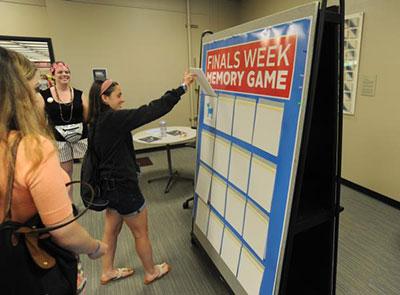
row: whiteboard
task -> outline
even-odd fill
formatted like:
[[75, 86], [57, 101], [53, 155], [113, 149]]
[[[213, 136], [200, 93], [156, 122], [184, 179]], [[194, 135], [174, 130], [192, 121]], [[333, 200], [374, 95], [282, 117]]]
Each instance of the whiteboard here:
[[[196, 190], [194, 212], [196, 222], [193, 231], [235, 293], [240, 294], [277, 294], [292, 200], [306, 109], [318, 8], [318, 1], [280, 13], [259, 19], [204, 37], [202, 51], [202, 69], [217, 97], [200, 94], [197, 160], [198, 181], [207, 186], [210, 176], [205, 177], [204, 166], [212, 174], [209, 194], [210, 203], [204, 203], [203, 195], [208, 191]], [[207, 226], [203, 225], [207, 211], [210, 217]]]

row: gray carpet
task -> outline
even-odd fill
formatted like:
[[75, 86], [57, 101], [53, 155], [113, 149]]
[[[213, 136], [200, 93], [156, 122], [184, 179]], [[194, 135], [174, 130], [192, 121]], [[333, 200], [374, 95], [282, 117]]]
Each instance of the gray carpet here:
[[400, 282], [399, 278], [400, 270], [400, 210], [394, 208], [379, 201], [366, 196], [347, 187], [342, 186], [342, 206], [345, 208], [340, 217], [338, 262], [337, 271], [337, 295], [357, 294], [364, 295], [395, 295], [400, 294]]
[[[148, 184], [146, 180], [167, 174], [167, 160], [165, 151], [142, 155], [150, 157], [154, 165], [141, 168], [142, 172], [140, 179], [142, 191], [146, 199], [149, 212], [149, 230], [153, 248], [154, 258], [156, 262], [166, 261], [172, 265], [172, 271], [166, 277], [148, 286], [143, 285], [143, 270], [134, 248], [134, 241], [128, 229], [125, 225], [119, 237], [115, 265], [120, 267], [133, 266], [137, 271], [132, 277], [102, 286], [99, 283], [101, 272], [101, 260], [92, 261], [83, 254], [81, 257], [85, 271], [89, 278], [86, 294], [172, 294], [186, 294], [190, 295], [203, 294], [229, 294], [228, 290], [220, 280], [218, 274], [210, 264], [208, 257], [192, 244], [190, 236], [191, 226], [191, 209], [183, 210], [182, 205], [185, 200], [193, 195], [193, 183], [189, 181], [179, 181], [174, 183], [169, 193], [164, 194], [166, 180], [156, 181]], [[183, 176], [193, 176], [195, 151], [192, 147], [172, 150], [173, 168]], [[103, 222], [102, 213], [90, 212], [84, 216], [80, 222], [95, 238], [102, 238]], [[79, 179], [79, 164], [75, 164], [74, 179]], [[79, 195], [75, 188], [75, 196]]]
[[[148, 156], [155, 165], [142, 167], [141, 186], [149, 208], [149, 229], [156, 262], [168, 261], [172, 266], [172, 271], [164, 278], [148, 286], [143, 286], [143, 270], [134, 250], [134, 242], [125, 225], [120, 235], [116, 258], [116, 266], [134, 266], [137, 274], [129, 278], [103, 286], [99, 284], [101, 260], [92, 261], [82, 254], [84, 268], [89, 278], [86, 294], [116, 294], [120, 295], [131, 294], [228, 294], [228, 290], [220, 280], [217, 273], [211, 265], [207, 256], [191, 244], [190, 236], [191, 222], [191, 210], [182, 210], [182, 202], [193, 194], [192, 182], [180, 181], [174, 184], [168, 194], [163, 193], [166, 181], [159, 181], [148, 184], [146, 180], [165, 174], [167, 169], [166, 152], [156, 152], [143, 155]], [[342, 295], [356, 294], [369, 295], [381, 294], [390, 295], [400, 294], [400, 281], [398, 277], [400, 273], [400, 211], [346, 187], [342, 187], [342, 204], [345, 209], [340, 218], [339, 251], [337, 274], [337, 294]], [[195, 150], [190, 148], [172, 150], [173, 167], [186, 176], [193, 175]], [[103, 226], [102, 213], [90, 212], [80, 220], [93, 236], [101, 239]], [[79, 164], [75, 164], [75, 179], [79, 178]]]

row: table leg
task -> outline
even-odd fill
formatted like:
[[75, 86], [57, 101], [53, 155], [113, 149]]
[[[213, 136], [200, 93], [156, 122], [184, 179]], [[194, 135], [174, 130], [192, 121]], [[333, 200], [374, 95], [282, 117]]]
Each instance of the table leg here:
[[183, 177], [179, 175], [177, 171], [173, 171], [172, 165], [171, 150], [170, 145], [166, 145], [167, 158], [168, 164], [168, 175], [163, 176], [155, 178], [148, 180], [148, 183], [155, 181], [166, 179], [168, 179], [164, 192], [164, 193], [168, 193], [173, 184], [176, 180], [186, 180], [194, 182], [194, 178]]

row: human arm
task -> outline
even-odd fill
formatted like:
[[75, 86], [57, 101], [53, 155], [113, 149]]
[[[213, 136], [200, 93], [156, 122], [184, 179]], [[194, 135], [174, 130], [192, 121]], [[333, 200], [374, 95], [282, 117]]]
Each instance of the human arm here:
[[136, 109], [124, 110], [120, 110], [112, 113], [111, 116], [117, 127], [124, 132], [133, 130], [157, 119], [168, 113], [175, 105], [180, 99], [180, 98], [188, 89], [195, 79], [195, 75], [186, 72], [183, 77], [183, 83], [178, 88], [168, 91], [160, 98], [152, 101], [147, 105], [143, 105]]
[[[56, 243], [63, 248], [71, 251], [77, 254], [83, 253], [88, 255], [88, 257], [92, 259], [96, 259], [100, 257], [105, 254], [108, 248], [106, 244], [101, 241], [92, 238], [89, 234], [79, 223], [75, 221], [75, 222], [56, 230], [51, 232], [51, 236]], [[72, 214], [69, 218], [73, 218]]]
[[[55, 148], [49, 140], [45, 139], [41, 142], [42, 148], [42, 152], [44, 157], [37, 168], [27, 173], [25, 182], [32, 197], [33, 202], [39, 214], [44, 225], [49, 226], [63, 223], [73, 218], [71, 202], [68, 196], [65, 184], [68, 179], [67, 175], [60, 166], [57, 154]], [[100, 249], [94, 254], [99, 242], [91, 237], [84, 228], [75, 221], [57, 230], [49, 232], [51, 236], [58, 245], [75, 253], [79, 253], [92, 254], [90, 258], [96, 258], [105, 253], [107, 246], [101, 242]], [[24, 158], [20, 164], [24, 163], [30, 162]], [[23, 142], [25, 147], [33, 143]]]
[[88, 99], [84, 93], [82, 93], [82, 100], [83, 112], [83, 116], [84, 122], [88, 122], [89, 105], [89, 103]]

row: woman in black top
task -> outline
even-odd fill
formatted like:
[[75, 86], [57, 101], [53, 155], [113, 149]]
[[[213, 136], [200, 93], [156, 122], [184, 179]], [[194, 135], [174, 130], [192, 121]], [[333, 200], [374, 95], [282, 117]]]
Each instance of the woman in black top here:
[[134, 235], [136, 251], [143, 265], [145, 273], [143, 283], [148, 284], [161, 277], [171, 269], [167, 263], [155, 265], [153, 261], [151, 244], [148, 236], [147, 219], [147, 210], [145, 206], [145, 201], [138, 185], [137, 173], [139, 169], [135, 160], [135, 153], [132, 140], [131, 131], [161, 117], [170, 111], [180, 99], [195, 77], [190, 74], [184, 74], [183, 83], [180, 87], [166, 92], [161, 98], [135, 109], [122, 110], [123, 98], [120, 85], [116, 82], [109, 80], [94, 82], [89, 92], [89, 121], [91, 134], [88, 139], [93, 141], [88, 144], [94, 147], [94, 151], [99, 160], [100, 177], [102, 181], [102, 192], [109, 201], [105, 216], [105, 227], [103, 237], [103, 241], [109, 245], [109, 250], [102, 260], [102, 270], [101, 283], [105, 284], [113, 280], [124, 278], [133, 274], [134, 270], [130, 268], [123, 268], [115, 269], [113, 265], [118, 236], [124, 221]]
[[[70, 178], [72, 178], [73, 170], [73, 160], [83, 158], [87, 148], [87, 135], [88, 131], [86, 122], [88, 110], [88, 101], [82, 91], [71, 86], [71, 74], [69, 66], [60, 60], [51, 65], [50, 71], [54, 80], [55, 84], [49, 88], [40, 92], [43, 99], [41, 104], [45, 111], [50, 126], [53, 132], [59, 154], [60, 164], [63, 169], [67, 172]], [[86, 279], [79, 261], [78, 283], [78, 290], [82, 291], [86, 284]], [[72, 190], [70, 186], [68, 193], [72, 201]]]
[[[82, 91], [74, 88], [70, 85], [71, 75], [69, 66], [61, 61], [54, 62], [50, 70], [55, 81], [55, 85], [45, 90], [40, 92], [44, 102], [44, 108], [48, 118], [49, 124], [52, 128], [57, 145], [62, 168], [72, 177], [73, 169], [73, 160], [83, 158], [87, 148], [87, 126], [85, 122], [87, 117], [88, 107], [88, 101]], [[69, 190], [70, 197], [72, 198], [72, 190]]]

